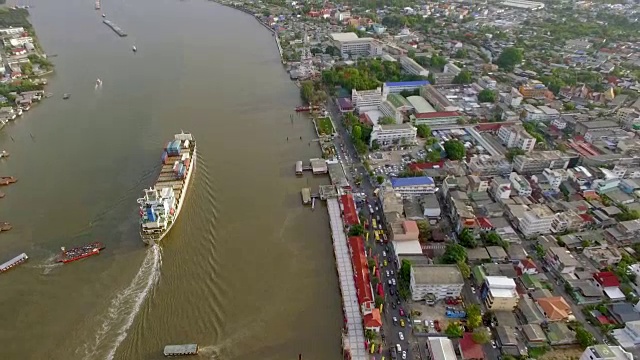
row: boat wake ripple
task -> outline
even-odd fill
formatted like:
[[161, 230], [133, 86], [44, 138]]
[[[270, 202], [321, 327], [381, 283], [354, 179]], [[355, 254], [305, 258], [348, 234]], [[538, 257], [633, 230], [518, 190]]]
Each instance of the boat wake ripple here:
[[128, 331], [141, 308], [144, 301], [160, 278], [160, 272], [162, 261], [162, 254], [160, 246], [154, 245], [148, 251], [138, 272], [128, 287], [119, 292], [112, 300], [107, 311], [100, 319], [102, 323], [95, 336], [93, 343], [83, 345], [85, 360], [102, 358], [112, 360], [118, 347], [126, 337]]
[[41, 264], [29, 265], [29, 267], [41, 269], [43, 269], [42, 275], [46, 275], [50, 273], [56, 268], [59, 267], [63, 266], [63, 263], [55, 262], [55, 260], [58, 255], [59, 254], [53, 254], [48, 258]]

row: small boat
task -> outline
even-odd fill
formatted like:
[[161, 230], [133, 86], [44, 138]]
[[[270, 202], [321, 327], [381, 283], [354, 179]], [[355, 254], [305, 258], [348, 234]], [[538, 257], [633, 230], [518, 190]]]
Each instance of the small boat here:
[[103, 13], [102, 16], [104, 19], [106, 16], [106, 14]]
[[8, 185], [16, 182], [18, 180], [14, 177], [12, 176], [9, 176], [5, 177], [0, 177], [0, 185], [5, 186], [3, 185]]
[[70, 94], [69, 93], [65, 93], [63, 96], [63, 100], [64, 98], [65, 100], [70, 98]]
[[137, 52], [137, 47], [134, 45], [132, 48], [133, 52]]
[[96, 81], [96, 87], [102, 86], [102, 80], [98, 78]]
[[23, 263], [28, 260], [28, 256], [24, 253], [21, 254], [2, 264], [0, 264], [0, 273], [7, 271], [12, 268]]
[[176, 356], [193, 355], [197, 355], [199, 350], [197, 344], [186, 344], [182, 345], [166, 345], [163, 352], [165, 356]]
[[12, 229], [12, 225], [10, 223], [6, 222], [1, 222], [0, 225], [0, 231], [8, 231]]
[[100, 242], [95, 242], [82, 246], [73, 248], [68, 250], [63, 247], [61, 248], [61, 252], [56, 260], [57, 262], [68, 263], [85, 258], [91, 256], [99, 254], [102, 249], [106, 248], [104, 244]]
[[0, 151], [0, 158], [4, 158], [9, 157], [10, 154], [6, 151], [4, 149], [1, 153]]

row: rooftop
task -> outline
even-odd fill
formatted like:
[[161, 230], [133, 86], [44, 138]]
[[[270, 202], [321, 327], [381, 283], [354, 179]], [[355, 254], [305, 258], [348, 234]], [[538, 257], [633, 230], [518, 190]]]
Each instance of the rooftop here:
[[335, 41], [339, 41], [340, 42], [357, 40], [359, 39], [356, 33], [350, 32], [346, 33], [334, 33], [330, 34], [331, 38]]
[[433, 178], [425, 176], [415, 177], [399, 178], [397, 177], [391, 178], [391, 183], [393, 188], [409, 186], [432, 185], [435, 185]]
[[502, 288], [503, 289], [514, 289], [516, 286], [515, 282], [513, 279], [503, 276], [487, 276], [486, 281], [489, 287], [498, 289]]
[[447, 338], [443, 337], [429, 337], [427, 341], [429, 349], [431, 350], [432, 360], [455, 360], [457, 359], [453, 345], [451, 340]]
[[423, 113], [435, 113], [436, 111], [430, 103], [422, 97], [420, 96], [411, 96], [406, 99], [414, 108], [416, 113], [420, 114]]
[[412, 264], [412, 271], [416, 283], [423, 284], [463, 284], [464, 280], [457, 265], [420, 265]]
[[412, 104], [406, 99], [402, 96], [398, 94], [390, 94], [387, 96], [387, 100], [396, 108], [404, 106], [411, 106]]
[[537, 299], [538, 304], [544, 312], [547, 318], [553, 321], [556, 320], [564, 320], [568, 318], [572, 313], [571, 308], [564, 298], [560, 296], [554, 297], [541, 298]]
[[395, 82], [387, 82], [383, 84], [387, 87], [401, 87], [414, 86], [418, 87], [421, 86], [425, 86], [429, 84], [429, 81], [423, 80], [425, 81], [415, 81]]

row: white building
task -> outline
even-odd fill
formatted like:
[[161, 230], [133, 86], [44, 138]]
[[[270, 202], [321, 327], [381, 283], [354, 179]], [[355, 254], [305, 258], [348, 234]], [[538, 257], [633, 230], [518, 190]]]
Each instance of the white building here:
[[381, 56], [382, 54], [383, 44], [372, 38], [358, 38], [357, 34], [350, 32], [352, 33], [334, 33], [330, 35], [334, 44], [340, 51], [343, 58], [345, 58], [353, 55], [364, 56]]
[[425, 176], [418, 177], [411, 177], [403, 178], [393, 177], [390, 179], [393, 190], [398, 194], [404, 197], [409, 197], [418, 195], [431, 194], [436, 193], [438, 189], [435, 185], [433, 178]]
[[569, 172], [564, 169], [559, 169], [553, 170], [548, 168], [543, 170], [543, 175], [547, 180], [549, 182], [549, 186], [554, 190], [558, 190], [562, 182], [568, 180], [569, 176]]
[[534, 204], [524, 211], [521, 218], [519, 218], [519, 228], [526, 237], [543, 234], [547, 234], [551, 232], [551, 226], [555, 216], [553, 212], [548, 206], [540, 204]]
[[[640, 319], [635, 321], [629, 321], [625, 323], [625, 327], [622, 329], [617, 329], [613, 330], [613, 335], [615, 338], [617, 343], [621, 346], [626, 349], [630, 349], [640, 344]], [[638, 305], [636, 304], [635, 308], [638, 309]]]
[[496, 80], [493, 79], [488, 76], [482, 76], [478, 81], [478, 85], [479, 85], [485, 89], [494, 90], [497, 88], [497, 84]]
[[531, 186], [527, 179], [523, 177], [515, 172], [512, 172], [509, 177], [513, 190], [515, 190], [518, 196], [530, 196], [532, 192]]
[[509, 93], [502, 93], [500, 94], [502, 102], [509, 106], [514, 107], [519, 107], [523, 99], [523, 97], [517, 89], [512, 87]]
[[517, 126], [501, 126], [498, 132], [498, 136], [503, 143], [507, 148], [518, 148], [528, 152], [532, 151], [535, 147], [536, 139], [529, 134], [522, 126]]
[[494, 199], [499, 200], [505, 200], [510, 198], [511, 192], [511, 182], [505, 179], [498, 177], [493, 177], [490, 188], [491, 193], [494, 197]]
[[416, 81], [396, 82], [389, 82], [383, 83], [383, 94], [385, 97], [391, 94], [398, 94], [404, 91], [413, 91], [417, 90], [421, 87], [425, 86], [429, 84], [429, 82], [425, 80], [420, 81]]
[[351, 19], [351, 14], [349, 11], [339, 12], [339, 11], [335, 13], [335, 18], [339, 21], [344, 21], [349, 19], [350, 17]]
[[378, 88], [374, 90], [365, 90], [359, 91], [352, 89], [351, 101], [354, 108], [358, 113], [362, 113], [371, 110], [377, 110], [382, 102], [383, 100], [381, 89], [382, 88]]
[[560, 130], [565, 129], [567, 125], [566, 121], [565, 121], [561, 118], [555, 118], [550, 124]]
[[433, 300], [441, 300], [450, 297], [456, 297], [460, 296], [464, 284], [464, 280], [457, 265], [425, 265], [413, 264], [411, 271], [410, 284], [412, 300], [417, 301], [428, 299]]
[[526, 113], [525, 120], [528, 121], [540, 121], [549, 122], [560, 117], [559, 111], [549, 107], [545, 106], [540, 106], [536, 107], [530, 104], [526, 104], [523, 106]]
[[444, 66], [444, 70], [443, 72], [447, 74], [458, 75], [461, 71], [461, 69], [453, 63], [449, 62]]
[[425, 76], [425, 77], [429, 75], [429, 71], [425, 69], [414, 60], [406, 56], [402, 56], [399, 60], [402, 67], [404, 71], [410, 74], [414, 75]]
[[386, 147], [401, 144], [416, 144], [417, 129], [410, 124], [406, 123], [407, 124], [383, 125], [374, 125], [371, 135], [370, 146], [376, 141], [380, 147]]
[[402, 112], [396, 107], [394, 105], [391, 101], [387, 100], [385, 100], [380, 104], [379, 109], [384, 115], [385, 116], [394, 119], [396, 124], [402, 124], [404, 119], [404, 116]]
[[6, 28], [0, 29], [0, 35], [12, 35], [21, 34], [25, 32], [25, 29], [22, 27], [14, 27], [16, 28], [10, 27], [12, 28]]
[[429, 337], [427, 340], [427, 348], [430, 360], [455, 360], [457, 359], [455, 351], [453, 344], [451, 340], [445, 337]]
[[19, 47], [24, 46], [33, 42], [33, 38], [31, 37], [21, 37], [17, 38], [13, 38], [9, 40], [11, 46], [15, 47]]
[[624, 350], [619, 346], [611, 346], [602, 344], [598, 344], [589, 347], [585, 349], [579, 360], [633, 360], [633, 355], [630, 353]]

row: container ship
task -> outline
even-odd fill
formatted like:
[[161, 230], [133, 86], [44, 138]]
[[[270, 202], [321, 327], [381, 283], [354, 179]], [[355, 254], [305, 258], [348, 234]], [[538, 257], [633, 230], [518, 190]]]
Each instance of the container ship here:
[[0, 273], [6, 272], [12, 268], [21, 264], [28, 260], [28, 256], [24, 253], [21, 254], [2, 264], [0, 264]]
[[68, 263], [85, 258], [91, 256], [99, 254], [101, 250], [105, 249], [105, 245], [99, 242], [95, 242], [82, 246], [73, 248], [68, 250], [63, 247], [61, 248], [61, 252], [57, 259], [57, 262]]
[[140, 207], [140, 234], [143, 242], [150, 245], [160, 241], [166, 236], [176, 222], [184, 203], [185, 198], [195, 167], [197, 158], [196, 143], [192, 135], [188, 133], [175, 134], [174, 139], [166, 145], [162, 157], [162, 167], [158, 178], [154, 186], [144, 190], [144, 197], [137, 200]]

